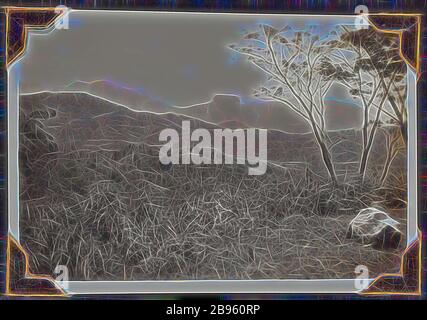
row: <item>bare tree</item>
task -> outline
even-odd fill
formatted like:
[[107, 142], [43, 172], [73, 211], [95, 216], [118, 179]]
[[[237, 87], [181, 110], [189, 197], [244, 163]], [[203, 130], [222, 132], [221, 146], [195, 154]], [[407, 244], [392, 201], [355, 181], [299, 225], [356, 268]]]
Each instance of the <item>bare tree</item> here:
[[393, 161], [399, 153], [401, 151], [405, 149], [405, 145], [403, 137], [398, 126], [397, 126], [391, 122], [390, 124], [386, 125], [380, 125], [380, 128], [384, 135], [385, 139], [386, 157], [382, 172], [380, 178], [380, 186], [384, 185], [388, 175], [391, 165]]
[[348, 72], [356, 75], [340, 82], [349, 89], [350, 94], [360, 99], [363, 110], [362, 139], [362, 150], [359, 167], [359, 174], [364, 177], [375, 137], [381, 119], [386, 118], [392, 119], [399, 124], [402, 133], [406, 139], [406, 110], [404, 101], [406, 94], [403, 83], [406, 73], [406, 66], [399, 53], [399, 46], [393, 36], [381, 34], [372, 29], [363, 29], [355, 31], [351, 31], [344, 27], [339, 41], [334, 42], [335, 51], [332, 56], [342, 62]]
[[399, 126], [400, 132], [402, 136], [405, 146], [407, 145], [407, 110], [406, 106], [407, 88], [407, 84], [403, 81], [397, 82], [397, 81], [392, 84], [392, 89], [389, 94], [389, 98], [391, 110], [387, 115], [394, 121], [396, 121]]
[[324, 98], [336, 78], [345, 74], [345, 70], [342, 69], [329, 58], [331, 47], [317, 35], [310, 31], [302, 32], [294, 32], [289, 26], [279, 30], [267, 25], [261, 25], [257, 31], [246, 33], [239, 45], [230, 45], [231, 49], [247, 57], [248, 61], [264, 72], [267, 78], [263, 86], [255, 91], [255, 96], [263, 99], [279, 101], [304, 119], [310, 126], [321, 153], [323, 162], [331, 180], [336, 184], [337, 179], [328, 142], [328, 134], [325, 122], [325, 109]]

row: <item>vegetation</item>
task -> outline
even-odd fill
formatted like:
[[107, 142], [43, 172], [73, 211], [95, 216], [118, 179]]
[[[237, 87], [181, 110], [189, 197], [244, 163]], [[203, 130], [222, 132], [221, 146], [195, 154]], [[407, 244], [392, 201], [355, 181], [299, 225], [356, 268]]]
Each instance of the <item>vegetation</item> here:
[[[363, 181], [365, 176], [378, 127], [383, 120], [397, 125], [405, 143], [407, 139], [406, 108], [406, 86], [405, 82], [406, 66], [399, 53], [399, 43], [394, 35], [381, 34], [372, 28], [368, 29], [352, 30], [347, 27], [332, 31], [328, 37], [321, 37], [315, 30], [297, 31], [288, 26], [279, 29], [266, 25], [260, 25], [256, 31], [246, 32], [239, 45], [234, 44], [229, 47], [246, 57], [248, 61], [261, 70], [267, 77], [266, 83], [254, 92], [257, 97], [281, 102], [284, 108], [289, 108], [308, 122], [317, 143], [330, 179], [336, 184], [338, 183], [333, 161], [328, 130], [326, 126], [325, 98], [332, 86], [336, 83], [347, 88], [349, 92], [358, 102], [363, 111], [362, 142], [358, 171]], [[383, 172], [387, 174], [388, 161]], [[397, 143], [400, 139], [389, 138]], [[390, 149], [388, 153], [395, 153]]]
[[[381, 189], [375, 186], [381, 173], [384, 150], [380, 142], [373, 150], [376, 160], [368, 171], [363, 186], [356, 175], [347, 174], [357, 166], [360, 133], [353, 130], [330, 133], [336, 165], [337, 174], [343, 182], [338, 186], [324, 177], [322, 157], [316, 152], [318, 145], [311, 135], [289, 135], [276, 131], [269, 131], [269, 160], [267, 174], [248, 177], [246, 165], [180, 165], [165, 167], [158, 162], [158, 147], [147, 144], [154, 128], [159, 131], [166, 122], [173, 126], [181, 122], [182, 118], [142, 113], [137, 114], [114, 106], [115, 113], [105, 102], [95, 102], [80, 95], [74, 105], [65, 97], [58, 96], [56, 102], [66, 101], [63, 106], [50, 109], [28, 103], [21, 107], [21, 203], [21, 240], [31, 259], [31, 271], [41, 274], [51, 274], [57, 264], [68, 266], [71, 280], [218, 279], [269, 279], [352, 278], [357, 264], [367, 265], [371, 275], [398, 270], [402, 245], [398, 250], [383, 252], [345, 238], [348, 225], [359, 209], [377, 204], [396, 214], [395, 218], [405, 224], [401, 209], [405, 206], [406, 184], [404, 158], [398, 156], [391, 168], [388, 180]], [[207, 127], [206, 123], [192, 120], [191, 127]], [[100, 110], [89, 117], [84, 110]]]

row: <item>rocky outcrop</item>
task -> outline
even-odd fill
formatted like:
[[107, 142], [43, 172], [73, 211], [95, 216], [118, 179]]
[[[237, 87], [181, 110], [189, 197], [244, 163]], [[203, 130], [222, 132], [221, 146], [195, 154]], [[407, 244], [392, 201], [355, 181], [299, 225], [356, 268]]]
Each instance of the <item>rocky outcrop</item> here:
[[374, 248], [380, 250], [396, 249], [401, 242], [403, 237], [402, 233], [399, 229], [400, 223], [392, 218], [385, 212], [377, 208], [370, 207], [360, 210], [356, 217], [350, 222], [347, 234], [347, 238], [354, 239], [366, 245], [370, 245]]

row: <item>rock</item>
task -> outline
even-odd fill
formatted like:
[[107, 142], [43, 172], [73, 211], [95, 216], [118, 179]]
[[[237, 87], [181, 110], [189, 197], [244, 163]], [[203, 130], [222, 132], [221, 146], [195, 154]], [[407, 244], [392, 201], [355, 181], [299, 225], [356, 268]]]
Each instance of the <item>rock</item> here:
[[360, 242], [366, 245], [370, 245], [374, 248], [380, 250], [396, 249], [402, 240], [402, 233], [399, 229], [400, 223], [389, 216], [388, 214], [381, 210], [373, 207], [371, 207], [360, 210], [356, 217], [350, 222], [347, 234], [347, 238], [355, 239]]

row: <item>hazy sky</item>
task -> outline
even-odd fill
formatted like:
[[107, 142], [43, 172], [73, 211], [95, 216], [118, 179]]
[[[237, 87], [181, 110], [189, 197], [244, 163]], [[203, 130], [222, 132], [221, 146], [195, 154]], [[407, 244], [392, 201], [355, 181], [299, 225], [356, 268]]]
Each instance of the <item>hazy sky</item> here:
[[187, 105], [208, 100], [215, 94], [236, 94], [249, 97], [252, 92], [263, 80], [263, 74], [226, 46], [238, 41], [243, 31], [254, 29], [260, 23], [267, 23], [277, 27], [282, 27], [289, 24], [297, 28], [315, 26], [317, 30], [328, 32], [335, 24], [353, 24], [354, 18], [348, 17], [335, 18], [306, 16], [302, 17], [278, 15], [251, 15], [180, 13], [74, 11], [69, 14], [69, 30], [55, 30], [48, 35], [32, 34], [29, 38], [28, 51], [22, 60], [20, 68], [21, 92], [30, 92], [44, 90], [60, 90], [74, 81], [110, 80], [177, 105]]

